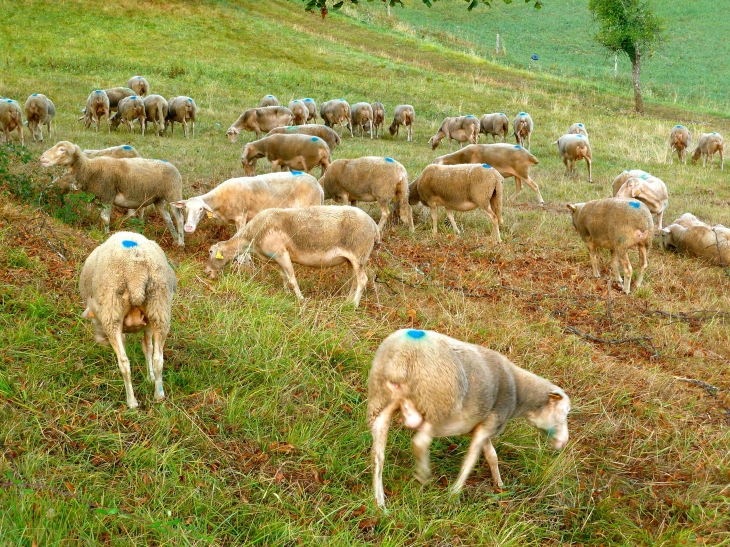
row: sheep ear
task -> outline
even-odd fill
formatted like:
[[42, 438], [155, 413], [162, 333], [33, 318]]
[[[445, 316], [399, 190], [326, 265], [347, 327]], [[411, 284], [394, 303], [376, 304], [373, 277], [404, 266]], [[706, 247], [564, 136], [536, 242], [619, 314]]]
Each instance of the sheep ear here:
[[549, 398], [552, 400], [561, 400], [563, 399], [563, 395], [557, 392], [553, 392], [549, 393]]
[[180, 201], [171, 202], [170, 205], [177, 208], [182, 209], [185, 205], [187, 201], [188, 200], [178, 200]]
[[576, 210], [576, 209], [575, 205], [571, 204], [567, 204], [567, 207], [570, 211], [575, 212]]
[[669, 234], [671, 231], [669, 227], [670, 226], [665, 226], [667, 227], [663, 227], [662, 230], [663, 233]]

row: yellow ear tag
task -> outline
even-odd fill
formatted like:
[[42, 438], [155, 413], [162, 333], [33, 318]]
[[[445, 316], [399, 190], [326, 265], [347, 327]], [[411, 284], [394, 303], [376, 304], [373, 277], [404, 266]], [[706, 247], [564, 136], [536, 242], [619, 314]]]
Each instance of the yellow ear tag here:
[[220, 251], [217, 251], [215, 257], [217, 259], [224, 259], [224, 257]]
[[208, 220], [209, 219], [212, 219], [214, 216], [212, 212], [208, 211], [206, 211], [207, 215]]
[[89, 311], [88, 316], [90, 318], [94, 318], [95, 316], [93, 312]]

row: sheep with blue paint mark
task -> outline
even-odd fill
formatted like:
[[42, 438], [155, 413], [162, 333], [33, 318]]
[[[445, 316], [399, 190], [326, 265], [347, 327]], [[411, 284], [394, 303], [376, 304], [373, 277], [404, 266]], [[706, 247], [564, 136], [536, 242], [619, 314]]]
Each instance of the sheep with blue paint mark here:
[[272, 106], [276, 107], [281, 105], [278, 100], [274, 95], [268, 94], [261, 99], [259, 103], [259, 107], [268, 107]]
[[291, 125], [297, 126], [306, 124], [310, 116], [310, 112], [303, 100], [294, 100], [289, 103], [288, 107], [292, 114], [292, 118]]
[[241, 159], [242, 165], [246, 175], [251, 176], [255, 175], [256, 163], [259, 158], [266, 157], [271, 163], [271, 172], [276, 171], [281, 167], [308, 172], [317, 166], [321, 166], [321, 172], [323, 176], [331, 162], [330, 150], [326, 142], [319, 137], [302, 134], [273, 134], [249, 143], [244, 147]]
[[353, 137], [353, 132], [351, 120], [351, 111], [349, 103], [343, 99], [336, 99], [324, 102], [320, 108], [320, 115], [324, 122], [325, 126], [332, 128], [336, 125], [340, 125], [340, 136], [342, 136], [344, 125], [347, 124], [350, 131], [351, 137]]
[[331, 152], [341, 143], [341, 139], [337, 132], [330, 128], [323, 125], [315, 124], [298, 125], [297, 127], [292, 125], [277, 127], [268, 132], [268, 135], [281, 134], [300, 134], [319, 137], [326, 142]]
[[717, 132], [702, 134], [696, 148], [692, 155], [692, 163], [695, 163], [701, 156], [703, 161], [703, 167], [705, 166], [708, 160], [712, 163], [715, 154], [719, 153], [720, 158], [721, 170], [724, 170], [724, 161], [723, 152], [724, 144], [723, 137]]
[[692, 135], [688, 128], [682, 125], [675, 125], [670, 132], [670, 163], [673, 163], [673, 153], [676, 152], [680, 161], [685, 164], [687, 152], [690, 148], [692, 143]]
[[143, 137], [145, 133], [146, 123], [146, 111], [144, 102], [142, 98], [136, 95], [132, 95], [119, 101], [117, 111], [110, 119], [111, 126], [116, 130], [121, 123], [124, 123], [131, 134], [133, 131], [133, 121], [137, 119]]
[[668, 205], [668, 192], [666, 184], [660, 179], [645, 172], [640, 170], [633, 170], [629, 171], [625, 171], [614, 180], [614, 197], [629, 199], [637, 199], [645, 204], [649, 209], [652, 214], [657, 216], [656, 226], [658, 231], [662, 231], [663, 215]]
[[280, 106], [270, 106], [266, 107], [253, 108], [245, 110], [233, 124], [227, 130], [226, 135], [231, 143], [235, 143], [240, 132], [244, 130], [254, 132], [257, 139], [261, 138], [263, 133], [269, 132], [275, 128], [289, 125], [292, 123], [293, 115], [292, 111], [288, 108]]
[[317, 106], [316, 102], [311, 98], [304, 98], [300, 100], [304, 103], [308, 110], [308, 115], [306, 123], [310, 123], [317, 124], [318, 113]]
[[567, 134], [580, 134], [587, 138], [588, 136], [587, 131], [583, 123], [573, 123], [569, 128], [567, 132]]
[[189, 137], [188, 126], [189, 122], [191, 126], [191, 135], [194, 139], [195, 124], [197, 117], [197, 105], [191, 97], [185, 96], [172, 97], [168, 102], [168, 113], [165, 119], [165, 132], [169, 124], [172, 135], [174, 132], [174, 123], [178, 121], [183, 127], [185, 139]]
[[524, 147], [526, 139], [527, 142], [527, 150], [530, 151], [531, 136], [534, 126], [531, 116], [525, 112], [520, 112], [513, 121], [513, 134], [516, 138], [517, 144]]
[[582, 134], [567, 134], [562, 136], [552, 144], [557, 144], [559, 153], [566, 168], [566, 174], [575, 175], [575, 167], [576, 161], [585, 160], [587, 165], [588, 173], [588, 182], [592, 182], [592, 153], [590, 144], [588, 138]]
[[324, 191], [325, 199], [335, 199], [346, 205], [356, 205], [357, 201], [370, 202], [377, 202], [381, 210], [381, 215], [378, 227], [382, 234], [390, 214], [390, 205], [395, 199], [398, 204], [400, 219], [410, 230], [414, 231], [412, 212], [409, 204], [408, 175], [406, 168], [400, 163], [390, 157], [366, 156], [354, 159], [340, 159], [333, 161], [319, 181]]
[[218, 219], [226, 223], [232, 223], [239, 230], [257, 214], [262, 210], [270, 208], [289, 208], [322, 205], [324, 198], [324, 193], [316, 178], [300, 171], [272, 173], [250, 177], [240, 177], [226, 180], [207, 193], [170, 203], [174, 207], [187, 209], [187, 215], [184, 227], [185, 233], [193, 233], [201, 220], [206, 217]]
[[145, 110], [145, 118], [146, 116], [145, 127], [151, 120], [154, 124], [157, 136], [161, 136], [164, 131], [165, 125], [165, 120], [168, 114], [168, 103], [166, 99], [160, 95], [152, 94], [144, 98], [143, 102]]
[[97, 133], [102, 119], [106, 119], [109, 133], [111, 129], [110, 119], [110, 102], [109, 97], [104, 90], [97, 89], [91, 92], [88, 96], [82, 118], [85, 128], [89, 127], [93, 121], [96, 127]]
[[117, 110], [119, 102], [123, 99], [137, 94], [132, 88], [126, 87], [116, 87], [104, 90], [108, 98], [109, 98], [110, 108], [111, 111]]
[[487, 164], [437, 165], [432, 164], [426, 167], [418, 178], [411, 183], [409, 190], [409, 202], [414, 205], [420, 202], [430, 208], [432, 223], [432, 233], [436, 237], [438, 224], [438, 206], [446, 208], [448, 218], [455, 232], [461, 233], [454, 218], [454, 211], [470, 211], [481, 207], [492, 220], [494, 238], [497, 243], [501, 242], [499, 227], [502, 222], [502, 199], [504, 178], [496, 169]]
[[485, 134], [488, 143], [489, 135], [492, 135], [496, 144], [498, 135], [502, 138], [502, 142], [505, 142], [509, 132], [509, 121], [507, 116], [503, 113], [492, 113], [490, 114], [484, 114], [480, 119], [480, 134]]
[[43, 137], [42, 126], [46, 125], [50, 137], [52, 137], [52, 121], [56, 113], [55, 105], [44, 94], [34, 93], [27, 98], [24, 105], [24, 109], [29, 131], [30, 131], [33, 141], [43, 142]]
[[472, 144], [476, 144], [480, 129], [480, 122], [475, 116], [471, 115], [466, 116], [450, 117], [445, 118], [436, 134], [429, 139], [429, 143], [434, 151], [437, 148], [443, 138], [448, 138], [449, 142], [450, 150], [454, 149], [451, 141], [456, 140], [459, 144], [460, 150], [464, 142]]
[[[614, 281], [623, 285], [623, 289], [626, 294], [630, 292], [632, 277], [632, 268], [628, 255], [628, 249], [638, 249], [640, 265], [635, 285], [641, 287], [645, 270], [648, 265], [648, 253], [651, 247], [654, 227], [651, 213], [645, 204], [635, 199], [607, 198], [584, 203], [570, 204], [566, 205], [572, 213], [572, 224], [588, 248], [594, 277], [600, 278], [597, 260], [597, 249], [602, 248], [609, 249], [611, 253], [610, 267]], [[624, 276], [623, 282], [618, 266], [619, 260], [623, 268]]]
[[158, 244], [137, 233], [127, 232], [117, 232], [90, 253], [81, 270], [79, 281], [79, 290], [86, 307], [81, 317], [91, 319], [96, 342], [110, 344], [115, 351], [125, 387], [127, 404], [131, 409], [138, 407], [131, 381], [130, 362], [125, 349], [125, 334], [144, 331], [143, 349], [150, 381], [155, 382], [154, 393], [156, 401], [166, 398], [162, 382], [164, 345], [171, 326], [171, 311], [173, 296], [177, 286], [177, 280], [165, 254]]
[[566, 446], [569, 438], [567, 419], [571, 406], [570, 399], [562, 389], [549, 381], [517, 366], [502, 355], [485, 347], [467, 343], [433, 331], [402, 329], [391, 334], [377, 348], [369, 374], [368, 387], [367, 420], [373, 438], [372, 457], [373, 488], [376, 504], [381, 508], [385, 508], [385, 491], [383, 485], [383, 472], [388, 432], [394, 415], [399, 412], [406, 427], [416, 431], [412, 443], [416, 464], [416, 479], [424, 484], [431, 476], [429, 448], [433, 439], [457, 435], [471, 435], [471, 441], [458, 478], [451, 489], [452, 494], [460, 493], [481, 452], [489, 465], [495, 487], [503, 487], [497, 456], [492, 441], [503, 432], [509, 420], [523, 417], [546, 436], [552, 449], [561, 450]]
[[352, 128], [357, 127], [360, 131], [360, 137], [362, 137], [365, 130], [369, 128], [370, 138], [373, 139], [373, 123], [374, 115], [372, 107], [368, 102], [360, 102], [353, 105], [351, 109], [350, 124]]
[[133, 90], [137, 96], [145, 97], [149, 92], [149, 83], [144, 77], [140, 76], [134, 76], [127, 81], [126, 87]]
[[249, 251], [264, 260], [277, 262], [286, 288], [291, 288], [299, 300], [304, 299], [297, 282], [292, 264], [298, 264], [314, 268], [327, 268], [348, 263], [353, 271], [353, 279], [348, 297], [356, 308], [367, 285], [366, 264], [376, 241], [380, 241], [379, 231], [374, 221], [363, 211], [355, 207], [314, 206], [303, 208], [286, 209], [276, 208], [263, 210], [258, 214], [230, 240], [217, 243], [210, 248], [206, 271], [213, 279], [231, 261], [238, 256]]
[[3, 141], [7, 143], [11, 143], [11, 131], [17, 131], [21, 146], [25, 145], [22, 128], [22, 111], [18, 102], [9, 98], [0, 98], [0, 129], [3, 133]]
[[413, 125], [415, 121], [415, 110], [412, 105], [405, 104], [399, 105], [394, 109], [394, 117], [393, 121], [389, 127], [389, 131], [392, 137], [397, 138], [400, 126], [405, 128], [407, 137], [407, 141], [412, 141]]

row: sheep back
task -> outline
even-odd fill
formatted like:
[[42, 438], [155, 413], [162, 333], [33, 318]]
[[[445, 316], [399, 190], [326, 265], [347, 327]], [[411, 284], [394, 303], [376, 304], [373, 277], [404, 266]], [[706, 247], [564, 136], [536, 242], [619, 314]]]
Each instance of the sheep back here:
[[268, 135], [281, 134], [301, 134], [319, 137], [325, 141], [332, 152], [341, 142], [340, 136], [332, 129], [323, 125], [311, 124], [307, 125], [293, 126], [283, 126], [277, 127], [269, 131]]

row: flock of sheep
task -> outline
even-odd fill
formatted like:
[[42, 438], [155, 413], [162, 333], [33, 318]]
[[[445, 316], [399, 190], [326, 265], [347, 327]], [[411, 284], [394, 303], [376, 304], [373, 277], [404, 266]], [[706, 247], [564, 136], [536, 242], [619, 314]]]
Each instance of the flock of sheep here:
[[[534, 190], [541, 205], [544, 201], [529, 169], [539, 161], [529, 152], [533, 120], [523, 111], [511, 123], [517, 145], [506, 144], [511, 124], [504, 113], [446, 118], [429, 142], [434, 150], [444, 138], [459, 142], [461, 149], [435, 159], [410, 184], [405, 167], [392, 158], [376, 156], [331, 160], [345, 127], [378, 138], [383, 132], [386, 111], [380, 102], [349, 105], [343, 98], [324, 102], [319, 109], [312, 98], [291, 101], [285, 108], [270, 94], [257, 107], [246, 110], [225, 132], [232, 143], [242, 130], [253, 132], [258, 139], [244, 146], [241, 160], [246, 176], [227, 180], [205, 194], [183, 199], [180, 171], [167, 161], [143, 158], [129, 145], [87, 151], [65, 140], [41, 154], [42, 166], [64, 166], [66, 171], [54, 181], [61, 189], [90, 192], [102, 202], [101, 218], [108, 233], [113, 205], [127, 210], [128, 215], [143, 215], [147, 205], [155, 205], [179, 247], [205, 217], [236, 225], [236, 235], [210, 247], [206, 271], [213, 278], [233, 259], [249, 260], [248, 253], [277, 262], [284, 282], [302, 300], [292, 264], [323, 268], [348, 263], [354, 272], [349, 297], [356, 307], [367, 285], [366, 262], [393, 214], [414, 232], [412, 206], [420, 203], [430, 208], [433, 234], [437, 233], [437, 209], [443, 206], [456, 233], [460, 233], [452, 212], [482, 208], [492, 220], [494, 240], [500, 242], [504, 178], [515, 177], [517, 195], [525, 183]], [[400, 330], [387, 337], [376, 352], [369, 378], [367, 418], [373, 437], [373, 483], [377, 505], [385, 507], [382, 475], [387, 434], [392, 417], [398, 413], [405, 426], [418, 432], [412, 439], [419, 481], [429, 478], [428, 448], [433, 438], [472, 433], [472, 440], [453, 491], [459, 492], [479, 455], [483, 451], [497, 486], [502, 486], [492, 439], [501, 433], [509, 419], [522, 416], [546, 435], [553, 449], [567, 445], [570, 399], [558, 386], [520, 368], [496, 352], [430, 331]], [[164, 343], [169, 330], [176, 277], [159, 245], [136, 233], [116, 232], [90, 254], [81, 270], [79, 288], [86, 307], [82, 317], [91, 319], [96, 340], [112, 344], [124, 381], [128, 407], [137, 408], [123, 334], [144, 331], [143, 349], [156, 399], [164, 399], [162, 376]], [[638, 248], [641, 263], [635, 285], [641, 285], [654, 233], [654, 214], [665, 246], [724, 265], [730, 263], [730, 231], [720, 225], [711, 227], [688, 213], [661, 229], [669, 194], [663, 181], [643, 171], [630, 169], [614, 179], [613, 197], [569, 205], [574, 226], [589, 249], [594, 277], [599, 277], [597, 249], [610, 249], [612, 278], [629, 294], [633, 274], [627, 251]], [[106, 121], [108, 129], [137, 120], [142, 134], [151, 120], [158, 135], [178, 121], [193, 138], [197, 109], [193, 98], [150, 95], [148, 81], [136, 75], [123, 87], [91, 91], [81, 118], [86, 127]], [[554, 143], [569, 173], [574, 173], [576, 161], [585, 160], [591, 181], [591, 147], [585, 126], [578, 122]], [[34, 141], [43, 141], [42, 126], [51, 134], [55, 106], [45, 95], [32, 94], [25, 103], [27, 125]], [[23, 144], [22, 112], [17, 101], [1, 98], [0, 125], [6, 142], [16, 129]], [[402, 125], [410, 142], [416, 111], [408, 104], [396, 107], [389, 134], [397, 136]], [[722, 169], [722, 137], [716, 133], [702, 135], [692, 157], [706, 161], [719, 151]], [[692, 138], [685, 126], [674, 127], [669, 144], [684, 163]], [[360, 201], [377, 203], [381, 210], [379, 224], [355, 205]], [[256, 161], [266, 156], [273, 172], [256, 176]], [[480, 133], [493, 136], [494, 144], [476, 144]], [[322, 169], [319, 181], [308, 173], [318, 165]], [[325, 199], [340, 201], [343, 206], [324, 206]]]

